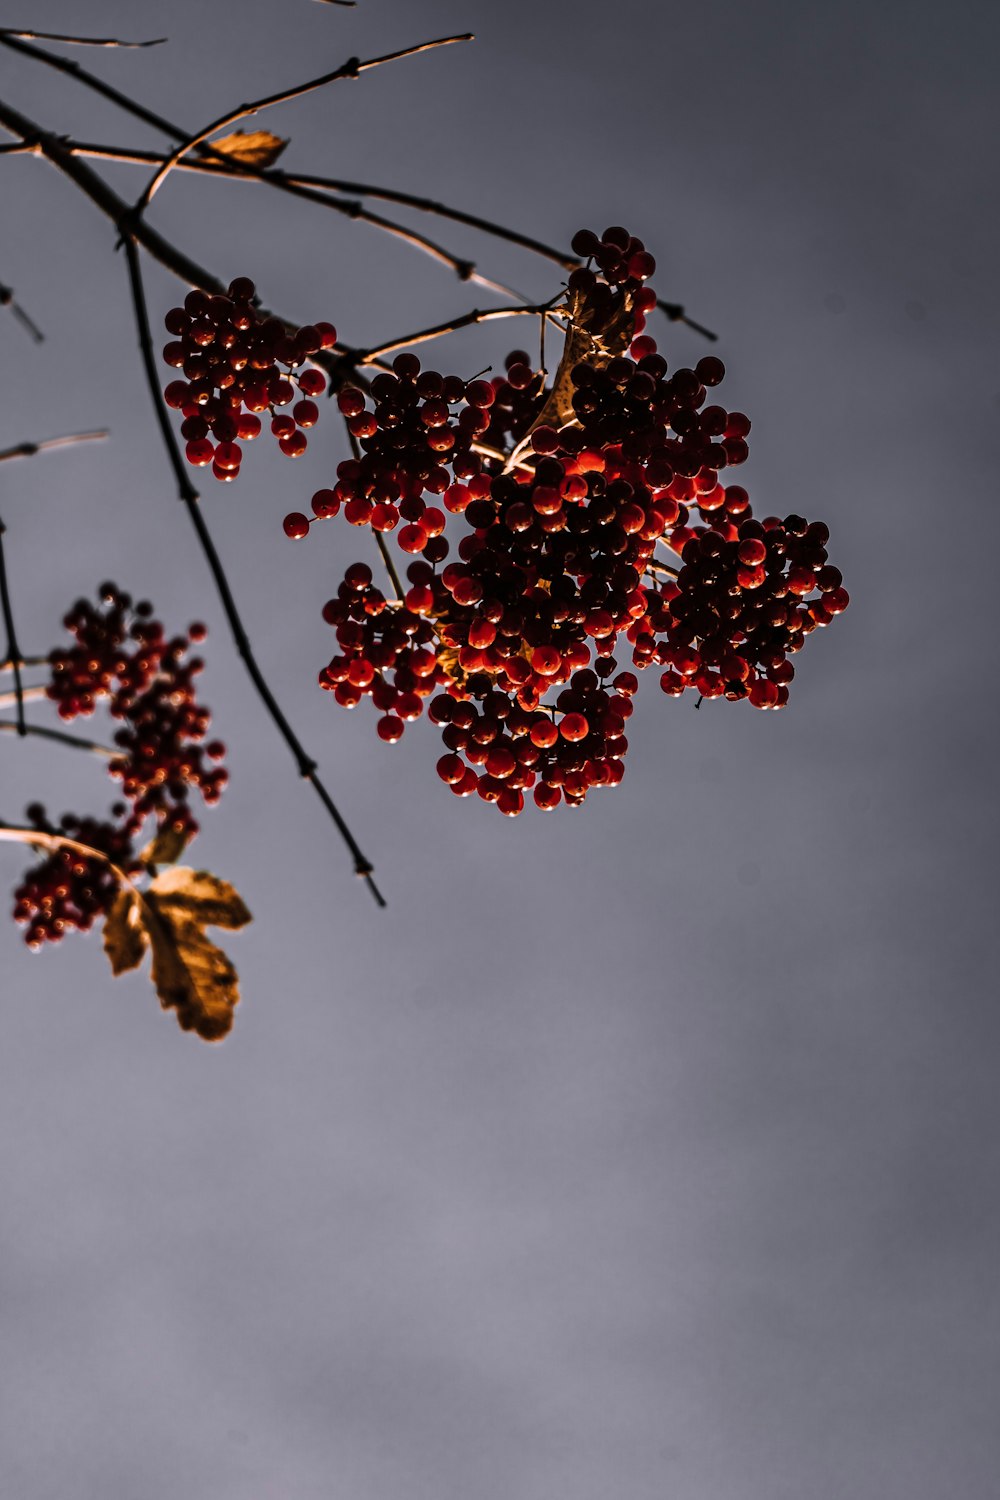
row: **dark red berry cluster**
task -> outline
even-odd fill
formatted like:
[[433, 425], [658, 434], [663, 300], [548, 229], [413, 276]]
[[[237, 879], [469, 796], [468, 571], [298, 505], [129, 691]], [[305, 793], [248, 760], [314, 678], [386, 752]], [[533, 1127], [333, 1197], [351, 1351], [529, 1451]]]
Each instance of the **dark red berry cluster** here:
[[402, 607], [390, 608], [384, 595], [373, 586], [371, 568], [359, 562], [349, 567], [335, 599], [328, 601], [322, 614], [327, 623], [335, 628], [339, 651], [320, 675], [320, 682], [343, 706], [354, 707], [367, 695], [381, 714], [376, 727], [380, 738], [391, 743], [402, 737], [406, 721], [420, 717], [425, 699], [449, 679], [437, 655], [438, 637], [430, 616], [435, 602], [434, 591], [411, 588]]
[[186, 457], [193, 466], [211, 466], [215, 478], [229, 482], [237, 477], [242, 459], [241, 442], [254, 440], [262, 431], [261, 414], [271, 412], [270, 428], [285, 456], [298, 457], [307, 449], [307, 430], [318, 422], [319, 410], [314, 399], [326, 389], [326, 377], [316, 368], [299, 368], [320, 351], [335, 346], [337, 331], [328, 322], [291, 329], [275, 317], [261, 318], [254, 304], [255, 286], [247, 277], [232, 281], [227, 296], [210, 295], [196, 288], [186, 296], [183, 307], [170, 309], [164, 323], [172, 339], [162, 349], [166, 364], [183, 372], [184, 379], [172, 380], [163, 392], [168, 405], [181, 411]]
[[220, 764], [226, 749], [220, 741], [203, 744], [210, 719], [208, 710], [196, 702], [195, 678], [205, 665], [200, 657], [187, 655], [190, 645], [206, 638], [203, 624], [192, 625], [186, 635], [167, 638], [148, 601], [133, 602], [130, 595], [110, 583], [101, 586], [97, 606], [81, 598], [63, 620], [75, 644], [50, 652], [51, 679], [46, 692], [65, 721], [93, 712], [99, 699], [106, 699], [112, 717], [124, 722], [113, 738], [123, 752], [110, 761], [111, 774], [121, 781], [123, 793], [131, 805], [130, 832], [136, 832], [149, 814], [194, 834], [198, 826], [187, 804], [189, 787], [197, 787], [206, 803], [217, 802], [229, 776]]
[[[29, 869], [15, 892], [14, 919], [25, 926], [24, 941], [36, 951], [46, 942], [58, 942], [69, 930], [89, 931], [96, 919], [105, 916], [118, 890], [118, 880], [106, 860], [74, 850], [60, 848]], [[126, 875], [135, 875], [141, 867], [136, 859], [128, 826], [120, 822], [128, 809], [121, 803], [111, 810], [119, 821], [111, 822], [65, 814], [56, 829], [49, 824], [44, 807], [34, 803], [26, 810], [30, 824], [43, 833], [57, 832], [92, 849], [100, 850]]]
[[826, 559], [827, 527], [798, 517], [753, 519], [747, 490], [720, 477], [748, 458], [749, 418], [708, 399], [726, 371], [714, 356], [671, 372], [644, 324], [657, 299], [645, 282], [656, 265], [640, 240], [614, 225], [601, 236], [581, 230], [572, 247], [590, 263], [572, 272], [560, 310], [568, 328], [563, 359], [551, 384], [522, 349], [508, 356], [504, 376], [468, 382], [424, 368], [406, 352], [365, 391], [346, 385], [337, 396], [358, 452], [339, 466], [335, 485], [314, 494], [311, 518], [297, 511], [285, 519], [285, 532], [295, 539], [342, 510], [349, 523], [389, 533], [411, 556], [403, 598], [388, 599], [373, 586], [368, 566], [356, 563], [323, 614], [337, 632], [338, 652], [320, 674], [320, 682], [346, 708], [369, 696], [380, 712], [378, 734], [394, 742], [427, 701], [446, 745], [437, 773], [459, 796], [476, 792], [508, 815], [520, 813], [527, 790], [541, 809], [581, 803], [590, 789], [620, 782], [637, 676], [622, 667], [660, 666], [665, 693], [748, 699], [757, 708], [781, 708], [794, 672], [789, 659], [811, 630], [832, 620], [849, 602], [839, 573]]

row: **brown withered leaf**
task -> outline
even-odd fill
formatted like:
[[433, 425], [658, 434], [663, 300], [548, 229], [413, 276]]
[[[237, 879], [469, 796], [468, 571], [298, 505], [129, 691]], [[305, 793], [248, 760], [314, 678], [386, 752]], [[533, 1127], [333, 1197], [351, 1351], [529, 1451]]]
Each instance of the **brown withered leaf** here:
[[529, 430], [520, 438], [508, 467], [530, 446], [530, 435], [537, 427], [548, 426], [557, 429], [576, 420], [572, 400], [575, 390], [571, 377], [574, 367], [583, 360], [601, 366], [628, 348], [634, 326], [634, 300], [631, 294], [616, 293], [609, 305], [598, 311], [585, 292], [570, 291], [559, 309], [569, 323], [558, 367], [545, 403], [534, 419]]
[[105, 921], [104, 945], [115, 975], [138, 966], [148, 947], [152, 954], [151, 978], [163, 1009], [175, 1009], [180, 1026], [210, 1041], [222, 1039], [231, 1029], [234, 1009], [240, 997], [237, 973], [228, 956], [206, 937], [205, 928], [210, 925], [234, 929], [244, 926], [252, 917], [234, 887], [208, 872], [176, 866], [160, 873], [142, 894], [130, 887], [118, 893]]
[[152, 949], [152, 978], [163, 1008], [175, 1008], [181, 1029], [193, 1030], [205, 1040], [219, 1040], [231, 1030], [234, 1009], [240, 998], [237, 972], [226, 954], [206, 937], [204, 928], [208, 925], [237, 929], [251, 920], [250, 914], [234, 887], [207, 872], [177, 866], [157, 876], [144, 896], [146, 926]]
[[103, 933], [104, 948], [115, 976], [137, 967], [145, 954], [148, 939], [143, 923], [141, 898], [132, 887], [122, 887], [118, 892], [105, 919]]
[[155, 895], [160, 909], [166, 904], [203, 926], [210, 925], [233, 929], [246, 925], [251, 919], [251, 915], [233, 886], [208, 872], [195, 870], [185, 866], [176, 866], [159, 874], [151, 884], [147, 893]]
[[236, 162], [262, 170], [272, 167], [290, 142], [264, 130], [249, 132], [238, 130], [230, 135], [208, 142], [214, 152], [220, 153]]
[[140, 861], [145, 865], [173, 865], [179, 859], [191, 837], [191, 831], [182, 825], [166, 824], [157, 831], [153, 839], [144, 847], [139, 856]]

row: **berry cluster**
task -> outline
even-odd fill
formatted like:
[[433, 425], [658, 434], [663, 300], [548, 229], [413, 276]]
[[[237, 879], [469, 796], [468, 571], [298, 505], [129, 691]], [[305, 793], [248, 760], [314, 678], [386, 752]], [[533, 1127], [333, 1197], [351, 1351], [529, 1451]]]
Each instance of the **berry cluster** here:
[[[39, 803], [27, 808], [28, 822], [42, 833], [61, 834], [106, 855], [127, 876], [144, 868], [134, 843], [151, 814], [158, 832], [181, 836], [185, 842], [196, 834], [199, 826], [188, 804], [189, 789], [195, 787], [208, 805], [218, 801], [229, 775], [219, 763], [226, 753], [222, 741], [204, 742], [210, 719], [208, 710], [196, 702], [195, 678], [205, 665], [199, 657], [188, 655], [189, 647], [206, 639], [206, 626], [195, 622], [184, 635], [168, 638], [149, 601], [137, 601], [111, 582], [100, 585], [97, 604], [78, 599], [62, 622], [73, 642], [49, 654], [51, 677], [45, 692], [65, 721], [92, 714], [101, 700], [120, 725], [113, 738], [119, 751], [109, 762], [110, 774], [120, 781], [124, 800], [113, 805], [111, 822], [66, 814], [54, 828]], [[29, 871], [15, 895], [14, 919], [27, 924], [26, 940], [31, 947], [59, 939], [68, 929], [86, 930], [108, 910], [119, 885], [106, 860], [69, 850], [57, 850]]]
[[[57, 942], [71, 930], [89, 931], [95, 920], [106, 915], [118, 890], [118, 882], [107, 861], [70, 849], [59, 849], [28, 870], [15, 892], [14, 919], [26, 927], [24, 941], [36, 952], [46, 942]], [[111, 809], [118, 823], [65, 814], [56, 830], [48, 823], [44, 807], [34, 803], [27, 808], [27, 818], [34, 828], [46, 833], [56, 832], [102, 853], [127, 875], [135, 875], [141, 867], [135, 857], [129, 828], [120, 821], [128, 809], [121, 803]]]
[[227, 296], [211, 295], [195, 288], [186, 296], [183, 307], [170, 309], [164, 322], [171, 339], [163, 348], [164, 361], [185, 376], [168, 384], [163, 395], [168, 405], [181, 411], [187, 459], [193, 466], [210, 467], [217, 480], [228, 482], [237, 478], [242, 460], [241, 442], [254, 440], [262, 431], [261, 414], [271, 412], [270, 427], [281, 451], [288, 457], [299, 457], [307, 448], [306, 431], [318, 422], [319, 410], [314, 399], [326, 389], [326, 377], [316, 368], [298, 368], [321, 350], [335, 346], [337, 332], [328, 322], [291, 329], [275, 317], [261, 318], [254, 304], [255, 286], [248, 278], [238, 278], [230, 284]]
[[754, 519], [745, 487], [722, 480], [747, 459], [750, 419], [709, 399], [726, 372], [715, 356], [671, 371], [644, 324], [657, 299], [646, 283], [656, 264], [640, 240], [614, 225], [601, 236], [581, 230], [572, 248], [589, 263], [572, 272], [557, 314], [567, 327], [562, 360], [551, 383], [523, 349], [508, 355], [503, 376], [469, 381], [423, 368], [415, 354], [403, 353], [364, 390], [348, 384], [337, 394], [356, 452], [337, 469], [336, 484], [313, 495], [311, 518], [298, 511], [285, 518], [285, 533], [296, 540], [342, 510], [349, 523], [390, 533], [411, 558], [402, 597], [388, 600], [373, 584], [369, 567], [356, 563], [322, 613], [337, 634], [338, 652], [320, 674], [320, 682], [346, 708], [369, 696], [380, 713], [378, 735], [393, 743], [426, 702], [445, 743], [437, 772], [458, 796], [474, 792], [511, 816], [521, 811], [527, 790], [540, 808], [580, 804], [591, 789], [620, 782], [637, 677], [629, 668], [659, 667], [665, 693], [746, 699], [756, 708], [784, 707], [794, 670], [789, 659], [812, 629], [830, 622], [849, 602], [839, 571], [828, 563], [826, 525], [797, 517]]
[[46, 692], [65, 721], [93, 712], [98, 700], [106, 697], [112, 717], [125, 722], [113, 738], [122, 752], [110, 762], [110, 773], [121, 781], [123, 793], [131, 805], [130, 829], [136, 831], [150, 814], [192, 834], [198, 829], [187, 803], [189, 787], [197, 787], [206, 803], [217, 803], [228, 778], [227, 770], [213, 763], [222, 759], [226, 749], [219, 740], [202, 745], [210, 720], [209, 711], [196, 702], [194, 679], [205, 665], [199, 656], [187, 657], [189, 646], [206, 638], [205, 626], [193, 624], [186, 635], [167, 638], [148, 601], [134, 601], [110, 582], [101, 586], [97, 607], [81, 598], [62, 622], [76, 644], [50, 652], [51, 679]]

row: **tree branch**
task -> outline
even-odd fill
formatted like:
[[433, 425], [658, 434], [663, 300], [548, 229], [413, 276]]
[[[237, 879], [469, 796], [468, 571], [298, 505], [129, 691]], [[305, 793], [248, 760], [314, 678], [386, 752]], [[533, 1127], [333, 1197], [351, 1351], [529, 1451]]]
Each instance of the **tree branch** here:
[[[118, 750], [76, 735], [64, 731], [30, 723], [25, 723], [22, 734], [42, 737], [75, 748], [81, 749], [108, 758], [114, 758], [120, 754]], [[19, 725], [14, 721], [0, 719], [0, 732], [7, 731], [22, 733]]]
[[11, 842], [28, 845], [36, 849], [54, 852], [66, 850], [80, 854], [87, 858], [98, 859], [110, 869], [121, 885], [136, 889], [130, 877], [104, 852], [72, 838], [53, 832], [9, 824], [0, 821], [0, 842]]
[[309, 756], [279, 706], [255, 659], [224, 569], [201, 510], [198, 493], [192, 483], [177, 442], [160, 388], [139, 261], [139, 251], [134, 239], [127, 237], [124, 242], [132, 297], [144, 368], [160, 430], [178, 488], [179, 496], [187, 509], [211, 573], [237, 648], [260, 699], [293, 755], [300, 775], [311, 783], [353, 856], [356, 874], [364, 878], [379, 906], [386, 903], [373, 879], [373, 867], [364, 855], [318, 775], [316, 762]]
[[40, 329], [15, 299], [12, 289], [0, 283], [0, 305], [9, 307], [13, 315], [30, 334], [36, 342], [44, 342], [44, 335]]
[[134, 42], [110, 38], [92, 38], [61, 34], [33, 31], [9, 30], [5, 28], [0, 31], [0, 37], [9, 36], [25, 40], [45, 40], [69, 44], [102, 48], [146, 48], [163, 44], [168, 38], [159, 38]]
[[[0, 125], [30, 146], [31, 151], [42, 156], [66, 175], [122, 233], [131, 236], [159, 262], [190, 287], [195, 286], [211, 294], [225, 294], [228, 286], [142, 220], [129, 223], [130, 206], [84, 162], [77, 159], [59, 137], [44, 129], [0, 99]], [[311, 362], [319, 365], [337, 381], [342, 377], [345, 366], [353, 368], [353, 349], [343, 344], [337, 344], [337, 352], [321, 351], [310, 357]], [[297, 324], [265, 308], [260, 308], [261, 317], [276, 316], [288, 329], [294, 329]]]
[[441, 337], [465, 327], [490, 321], [526, 315], [536, 316], [552, 311], [552, 301], [537, 305], [521, 305], [510, 307], [484, 310], [474, 309], [469, 313], [435, 326], [366, 350], [353, 350], [353, 359], [357, 365], [368, 364], [393, 351], [409, 347]]
[[0, 450], [0, 461], [32, 456], [43, 451], [90, 441], [106, 439], [110, 433], [106, 430], [95, 430], [82, 433], [59, 436], [54, 438], [32, 442], [27, 441], [4, 450]]
[[140, 217], [171, 169], [182, 156], [213, 134], [265, 109], [303, 96], [329, 84], [348, 78], [356, 78], [363, 72], [384, 64], [454, 43], [473, 40], [471, 32], [433, 40], [365, 61], [352, 57], [339, 67], [305, 83], [239, 106], [220, 117], [178, 146], [156, 171], [135, 205], [134, 213]]
[[21, 652], [17, 643], [7, 577], [4, 545], [3, 540], [6, 530], [4, 523], [0, 518], [0, 600], [7, 638], [6, 657], [12, 664], [17, 719], [15, 727], [18, 734], [23, 737], [27, 732], [24, 710], [24, 688], [21, 676]]

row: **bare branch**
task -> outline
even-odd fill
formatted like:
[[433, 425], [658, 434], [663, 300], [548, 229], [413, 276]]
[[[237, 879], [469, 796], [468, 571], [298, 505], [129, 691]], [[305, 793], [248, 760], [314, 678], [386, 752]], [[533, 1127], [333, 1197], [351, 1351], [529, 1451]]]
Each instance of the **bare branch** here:
[[484, 310], [474, 309], [469, 313], [435, 326], [389, 342], [368, 350], [354, 351], [353, 358], [357, 364], [362, 365], [370, 363], [383, 356], [396, 350], [406, 348], [441, 337], [465, 327], [491, 321], [526, 315], [535, 316], [552, 311], [552, 302], [537, 305], [526, 305]]
[[104, 852], [82, 842], [54, 832], [8, 824], [0, 822], [0, 842], [12, 842], [27, 845], [36, 849], [54, 852], [66, 850], [99, 860], [111, 870], [121, 885], [135, 889], [134, 883], [124, 871]]
[[6, 530], [4, 523], [0, 518], [0, 607], [2, 611], [7, 638], [6, 657], [12, 664], [16, 710], [16, 731], [22, 737], [27, 733], [24, 709], [24, 690], [21, 674], [21, 652], [17, 643], [7, 576], [4, 545], [3, 540]]
[[[115, 758], [120, 752], [115, 749], [76, 735], [64, 731], [30, 723], [25, 723], [23, 734], [38, 736], [108, 758]], [[0, 732], [5, 731], [21, 732], [18, 722], [0, 719]]]
[[[23, 687], [20, 697], [22, 702], [44, 701], [48, 699], [47, 689], [43, 686]], [[18, 696], [16, 692], [0, 693], [0, 709], [15, 707], [18, 701]]]
[[[41, 155], [60, 170], [82, 191], [119, 230], [131, 236], [157, 260], [187, 285], [198, 287], [211, 294], [225, 294], [228, 286], [141, 219], [130, 222], [131, 207], [95, 172], [66, 148], [61, 138], [44, 129], [0, 99], [0, 126], [29, 144], [32, 152]], [[354, 368], [354, 351], [348, 346], [339, 343], [333, 351], [320, 351], [309, 359], [329, 373], [334, 380], [341, 380], [346, 368]], [[297, 323], [261, 307], [261, 317], [276, 316], [289, 330], [297, 327]]]
[[[39, 656], [37, 657], [22, 657], [18, 663], [19, 667], [49, 667], [49, 657]], [[0, 661], [0, 674], [8, 673], [14, 670], [15, 663], [10, 659]]]
[[317, 773], [317, 764], [307, 753], [278, 704], [255, 659], [222, 563], [207, 527], [200, 505], [200, 498], [192, 483], [177, 442], [160, 388], [139, 261], [138, 247], [134, 239], [126, 237], [125, 245], [130, 285], [144, 367], [160, 430], [177, 483], [179, 496], [188, 511], [207, 562], [239, 654], [243, 660], [258, 695], [293, 755], [300, 775], [311, 783], [353, 856], [356, 874], [364, 878], [379, 906], [386, 903], [373, 879], [373, 867], [364, 855]]
[[44, 342], [44, 334], [27, 313], [14, 298], [13, 290], [0, 283], [0, 305], [9, 307], [13, 315], [30, 334], [36, 342]]
[[146, 48], [166, 43], [167, 37], [140, 41], [127, 41], [109, 38], [93, 38], [35, 31], [25, 31], [3, 28], [0, 32], [0, 36], [9, 36], [25, 40], [44, 40], [70, 44], [103, 48]]
[[106, 430], [95, 430], [82, 433], [59, 436], [54, 438], [32, 442], [24, 442], [8, 449], [0, 451], [0, 461], [32, 456], [40, 452], [56, 448], [107, 438], [110, 433]]
[[141, 215], [172, 168], [181, 157], [217, 131], [231, 127], [239, 121], [277, 104], [293, 100], [327, 85], [348, 78], [356, 78], [363, 72], [384, 64], [454, 43], [473, 40], [472, 33], [466, 33], [433, 40], [365, 61], [352, 57], [339, 67], [305, 83], [239, 106], [223, 115], [178, 146], [155, 173], [135, 205], [134, 211], [137, 216]]

